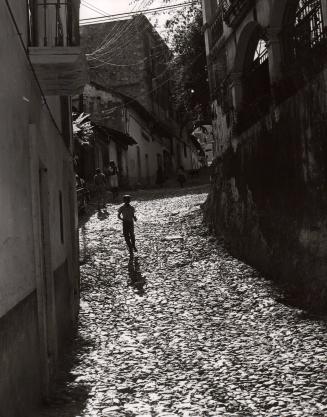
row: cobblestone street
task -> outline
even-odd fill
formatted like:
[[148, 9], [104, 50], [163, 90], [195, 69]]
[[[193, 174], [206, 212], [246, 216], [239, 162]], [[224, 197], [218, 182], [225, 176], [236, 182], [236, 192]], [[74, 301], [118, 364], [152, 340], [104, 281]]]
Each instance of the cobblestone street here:
[[134, 194], [132, 200], [138, 220], [135, 227], [138, 256], [130, 261], [117, 215], [118, 205], [108, 204], [108, 214], [93, 214], [80, 229], [81, 259], [81, 304], [79, 330], [74, 345], [73, 363], [66, 381], [59, 388], [51, 403], [39, 417], [118, 417], [123, 416], [200, 417], [211, 416], [232, 417], [253, 416], [288, 417], [299, 416], [310, 417], [327, 415], [327, 353], [326, 323], [280, 302], [276, 289], [253, 269], [230, 255], [224, 247], [209, 235], [202, 221], [201, 204], [206, 200], [206, 188], [201, 186], [188, 189], [167, 191], [164, 198], [158, 190]]

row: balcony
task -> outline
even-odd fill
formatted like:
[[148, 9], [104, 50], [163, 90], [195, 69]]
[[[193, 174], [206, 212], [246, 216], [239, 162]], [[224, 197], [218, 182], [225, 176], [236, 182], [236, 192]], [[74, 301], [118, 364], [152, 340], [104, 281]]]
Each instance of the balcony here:
[[87, 81], [87, 66], [85, 57], [79, 46], [78, 8], [74, 7], [74, 3], [69, 0], [65, 2], [58, 1], [47, 3], [36, 3], [36, 1], [28, 0], [29, 14], [29, 56], [43, 91], [45, 95], [68, 96], [78, 94], [82, 91], [84, 86]]
[[225, 23], [229, 26], [233, 28], [237, 26], [242, 20], [246, 14], [255, 4], [255, 0], [223, 0], [224, 18]]

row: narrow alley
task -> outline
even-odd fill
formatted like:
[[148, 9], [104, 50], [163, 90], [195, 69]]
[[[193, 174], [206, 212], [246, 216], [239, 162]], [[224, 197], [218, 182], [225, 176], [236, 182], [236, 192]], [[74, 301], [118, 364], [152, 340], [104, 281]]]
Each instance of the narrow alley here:
[[81, 286], [81, 305], [78, 335], [74, 343], [73, 363], [54, 397], [40, 417], [118, 417], [122, 416], [199, 417], [248, 417], [255, 416], [286, 417], [303, 416], [310, 417], [327, 416], [327, 400], [326, 323], [280, 302], [278, 291], [252, 268], [232, 257], [222, 245], [209, 235], [202, 222], [201, 204], [206, 200], [206, 188], [199, 186], [183, 190], [167, 191], [164, 197], [158, 190], [133, 194], [132, 199], [138, 220], [135, 229], [139, 253], [133, 260], [129, 260], [117, 214], [118, 205], [108, 205], [108, 214], [93, 214], [80, 228]]

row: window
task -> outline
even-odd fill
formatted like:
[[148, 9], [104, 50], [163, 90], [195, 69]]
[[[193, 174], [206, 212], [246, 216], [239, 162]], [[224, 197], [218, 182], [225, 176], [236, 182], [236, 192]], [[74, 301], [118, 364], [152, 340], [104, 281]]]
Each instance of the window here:
[[254, 66], [259, 66], [265, 62], [268, 58], [268, 53], [266, 45], [266, 42], [262, 39], [260, 39], [258, 43], [254, 54], [253, 65]]

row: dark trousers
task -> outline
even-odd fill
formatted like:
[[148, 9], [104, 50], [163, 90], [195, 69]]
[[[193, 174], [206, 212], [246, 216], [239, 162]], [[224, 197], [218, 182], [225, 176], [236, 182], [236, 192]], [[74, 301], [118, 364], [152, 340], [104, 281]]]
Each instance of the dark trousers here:
[[134, 222], [132, 221], [125, 221], [127, 220], [123, 221], [123, 234], [127, 245], [130, 251], [135, 247], [135, 241], [134, 226]]

